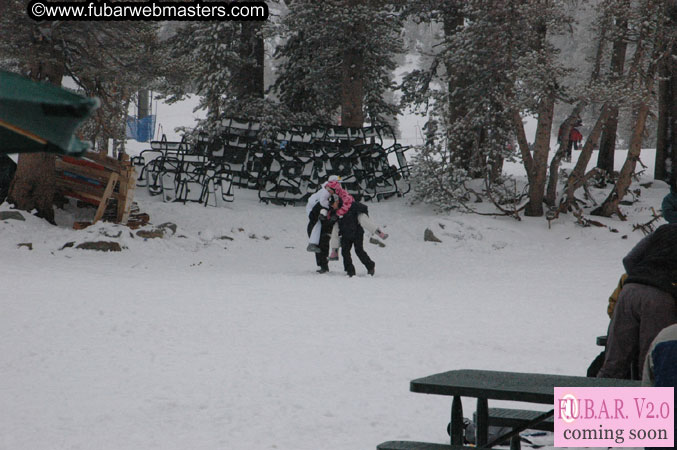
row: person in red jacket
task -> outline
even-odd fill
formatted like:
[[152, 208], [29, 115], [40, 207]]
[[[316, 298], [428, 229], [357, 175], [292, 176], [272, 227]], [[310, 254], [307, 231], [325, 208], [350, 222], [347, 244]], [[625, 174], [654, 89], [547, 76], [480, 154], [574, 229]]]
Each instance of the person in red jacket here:
[[[570, 130], [569, 137], [568, 145], [565, 151], [564, 158], [565, 161], [570, 162], [572, 155], [572, 149], [578, 150], [582, 141], [583, 137], [581, 133], [577, 127], [582, 126], [582, 121], [579, 117]], [[558, 144], [561, 144], [562, 140], [562, 136], [564, 131], [564, 123], [561, 124], [558, 134]]]

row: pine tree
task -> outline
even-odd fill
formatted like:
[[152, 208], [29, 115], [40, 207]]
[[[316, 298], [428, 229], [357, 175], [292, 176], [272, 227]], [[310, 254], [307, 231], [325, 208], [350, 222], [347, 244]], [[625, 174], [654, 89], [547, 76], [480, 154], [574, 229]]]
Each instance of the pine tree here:
[[262, 31], [263, 23], [259, 21], [237, 22], [231, 21], [219, 22], [189, 22], [177, 28], [171, 37], [164, 42], [162, 54], [173, 65], [164, 76], [162, 82], [156, 86], [168, 99], [170, 103], [181, 99], [190, 92], [200, 96], [200, 101], [196, 109], [205, 109], [208, 113], [206, 119], [199, 121], [197, 129], [202, 132], [215, 137], [219, 134], [223, 117], [238, 117], [248, 119], [258, 119], [262, 115], [264, 94], [264, 43]]
[[[60, 86], [64, 75], [72, 78], [85, 95], [98, 96], [102, 102], [102, 107], [88, 127], [83, 128], [82, 138], [89, 139], [122, 137], [124, 132], [124, 110], [120, 105], [126, 101], [127, 93], [137, 89], [141, 80], [148, 79], [148, 71], [154, 66], [146, 56], [154, 35], [153, 24], [134, 22], [101, 22], [67, 21], [35, 22], [26, 15], [26, 3], [21, 0], [5, 0], [0, 18], [0, 58], [10, 61], [12, 66], [33, 79], [47, 81]], [[20, 154], [16, 175], [10, 188], [9, 199], [18, 209], [29, 210], [37, 209], [38, 215], [53, 223], [54, 215], [52, 206], [55, 186], [54, 171], [54, 156], [47, 154]]]
[[[560, 31], [569, 21], [561, 2], [530, 0], [496, 3], [473, 0], [464, 2], [448, 0], [412, 12], [444, 23], [445, 37], [438, 47], [439, 51], [429, 68], [411, 73], [404, 82], [405, 102], [416, 105], [432, 105], [432, 121], [429, 127], [430, 140], [423, 149], [418, 162], [423, 164], [417, 174], [419, 198], [429, 200], [434, 197], [439, 205], [451, 206], [468, 193], [463, 186], [469, 178], [480, 176], [497, 177], [502, 159], [513, 157], [512, 142], [517, 140], [529, 181], [529, 202], [526, 207], [526, 215], [542, 215], [554, 102], [562, 93], [561, 80], [566, 73], [549, 38]], [[522, 117], [526, 112], [538, 117], [538, 126], [532, 154], [524, 132]]]
[[663, 42], [664, 48], [659, 65], [658, 121], [654, 179], [668, 181], [673, 186], [677, 186], [677, 172], [674, 165], [677, 160], [677, 47], [674, 34], [677, 27], [677, 5], [673, 2], [669, 2], [666, 6], [666, 31], [667, 35]]
[[627, 157], [622, 167], [615, 185], [601, 206], [595, 209], [591, 214], [609, 217], [616, 213], [624, 221], [625, 217], [619, 208], [619, 203], [627, 193], [630, 186], [637, 162], [640, 156], [646, 126], [655, 98], [654, 88], [659, 66], [667, 47], [666, 43], [673, 42], [676, 35], [669, 16], [671, 9], [666, 8], [666, 3], [661, 0], [648, 0], [634, 6], [628, 22], [629, 36], [634, 47], [634, 51], [630, 59], [628, 72], [625, 78], [631, 93], [630, 98], [633, 110], [633, 121]]
[[392, 78], [392, 72], [395, 68], [394, 55], [403, 50], [400, 35], [402, 23], [392, 2], [377, 0], [362, 1], [352, 0], [331, 0], [319, 2], [312, 0], [294, 0], [289, 3], [289, 12], [283, 19], [277, 31], [283, 42], [276, 50], [276, 57], [280, 64], [273, 90], [285, 108], [294, 113], [297, 120], [303, 123], [324, 122], [335, 122], [334, 118], [340, 112], [342, 125], [361, 127], [365, 121], [374, 124], [388, 123], [398, 112], [397, 106], [388, 102], [386, 93], [395, 88]]

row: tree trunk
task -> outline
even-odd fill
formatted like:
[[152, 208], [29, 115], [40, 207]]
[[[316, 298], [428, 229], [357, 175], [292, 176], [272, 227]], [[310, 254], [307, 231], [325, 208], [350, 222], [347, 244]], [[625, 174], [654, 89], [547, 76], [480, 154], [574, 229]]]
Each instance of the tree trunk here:
[[534, 164], [529, 145], [525, 132], [522, 118], [518, 110], [514, 109], [511, 114], [512, 122], [518, 145], [529, 183], [530, 183], [534, 175]]
[[[569, 145], [569, 139], [571, 130], [576, 120], [580, 118], [588, 102], [587, 98], [580, 99], [567, 119], [561, 125], [560, 142], [558, 150], [551, 161], [546, 198], [546, 203], [552, 207], [556, 206], [557, 190], [560, 163]], [[602, 21], [598, 39], [594, 66], [590, 78], [589, 85], [592, 85], [599, 79], [606, 40], [609, 19], [606, 14]], [[589, 143], [591, 147], [597, 144], [598, 134], [594, 135], [597, 125], [596, 125], [588, 139], [577, 161], [576, 169], [578, 168]], [[604, 112], [600, 112], [600, 116], [606, 120], [608, 109], [605, 104]], [[572, 183], [572, 178], [576, 172], [575, 168], [570, 175], [568, 180], [568, 184]], [[588, 156], [583, 171], [587, 165], [590, 155]], [[562, 207], [558, 209], [562, 213]]]
[[[54, 216], [53, 203], [56, 185], [55, 170], [55, 155], [50, 153], [23, 153], [19, 155], [16, 173], [9, 190], [8, 197], [8, 202], [13, 204], [18, 209], [26, 211], [36, 210], [38, 216], [54, 224]], [[51, 64], [36, 62], [29, 66], [29, 76], [35, 80], [45, 80], [60, 86], [64, 71], [63, 67], [56, 64]]]
[[606, 103], [602, 109], [599, 116], [582, 149], [576, 164], [567, 181], [566, 191], [564, 200], [559, 207], [559, 211], [563, 212], [569, 209], [571, 205], [575, 200], [575, 191], [581, 186], [581, 182], [585, 177], [585, 172], [592, 155], [593, 150], [600, 136], [604, 124], [608, 118], [611, 108]]
[[667, 175], [666, 158], [670, 151], [670, 147], [669, 132], [672, 119], [672, 81], [668, 65], [669, 61], [661, 61], [659, 72], [658, 95], [658, 110], [657, 133], [655, 162], [654, 179], [659, 180], [665, 180]]
[[[670, 109], [669, 107], [670, 116], [668, 134], [668, 144], [666, 148], [662, 163], [666, 169], [665, 177], [662, 179], [669, 180], [672, 187], [677, 187], [677, 169], [674, 164], [677, 164], [677, 89], [675, 75], [677, 72], [677, 61], [671, 60], [670, 95]], [[673, 58], [677, 57], [677, 50], [677, 46], [673, 46], [673, 50], [676, 54]], [[668, 164], [669, 160], [670, 171], [667, 170]]]
[[538, 120], [535, 140], [534, 144], [533, 167], [533, 175], [529, 180], [529, 189], [528, 191], [529, 201], [525, 209], [525, 215], [535, 217], [543, 216], [544, 212], [543, 204], [545, 195], [545, 189], [550, 143], [554, 110], [554, 100], [552, 96], [546, 93], [540, 102], [538, 109]]
[[[460, 166], [467, 171], [471, 177], [477, 176], [477, 166], [476, 161], [473, 161], [473, 155], [477, 154], [477, 148], [476, 143], [478, 136], [474, 140], [467, 135], [461, 136], [456, 131], [452, 131], [454, 123], [466, 116], [467, 112], [466, 106], [462, 102], [458, 102], [450, 95], [454, 90], [467, 85], [468, 81], [458, 69], [451, 64], [447, 64], [445, 68], [447, 75], [448, 108], [449, 112], [447, 119], [447, 143], [449, 154], [456, 158]], [[450, 5], [443, 10], [443, 26], [445, 37], [451, 38], [464, 23], [464, 19], [460, 10], [453, 5]]]
[[598, 155], [597, 168], [611, 174], [613, 173], [615, 161], [615, 145], [618, 129], [618, 123], [619, 107], [612, 106], [606, 123], [604, 129], [600, 142], [600, 146]]
[[[341, 67], [341, 125], [348, 127], [362, 127], [364, 123], [364, 108], [363, 104], [364, 98], [364, 55], [359, 47], [359, 43], [355, 41], [355, 45], [348, 47], [343, 50]], [[357, 23], [346, 29], [346, 34], [354, 36], [360, 36], [365, 27], [365, 23]], [[346, 6], [349, 8], [358, 8], [362, 3], [358, 0], [348, 0]]]
[[138, 91], [138, 99], [137, 118], [139, 120], [149, 116], [151, 107], [150, 100], [150, 94], [147, 89], [143, 89]]
[[364, 122], [363, 101], [364, 96], [363, 67], [363, 56], [358, 48], [349, 48], [344, 51], [342, 66], [341, 105], [341, 125], [348, 127], [362, 127]]
[[593, 211], [591, 214], [610, 218], [613, 214], [617, 214], [624, 221], [625, 218], [619, 209], [619, 203], [626, 194], [631, 182], [634, 171], [641, 152], [641, 145], [647, 117], [650, 109], [649, 104], [645, 101], [640, 104], [637, 111], [636, 119], [631, 139], [627, 158], [620, 172], [619, 178], [614, 187], [607, 198], [601, 206]]
[[[611, 106], [608, 118], [604, 126], [600, 144], [597, 165], [598, 168], [605, 171], [610, 174], [613, 173], [614, 167], [615, 146], [618, 124], [618, 107]], [[624, 68], [627, 48], [627, 42], [625, 39], [625, 33], [627, 29], [627, 19], [617, 21], [617, 28], [621, 32], [621, 36], [615, 40], [613, 44], [610, 68], [612, 80], [618, 80], [622, 76]]]
[[[672, 165], [669, 161], [675, 161], [674, 157], [676, 152], [677, 128], [677, 93], [675, 75], [676, 70], [677, 46], [671, 44], [673, 48], [667, 48], [665, 52], [666, 57], [661, 60], [659, 67], [658, 119], [655, 164], [654, 179], [668, 181], [673, 177], [675, 171], [670, 169]], [[674, 21], [670, 21], [670, 26], [675, 26]]]
[[243, 68], [241, 74], [243, 92], [242, 93], [244, 97], [264, 98], [264, 43], [263, 36], [260, 34], [262, 22], [256, 21], [247, 21], [242, 23], [242, 27], [241, 56], [248, 62]]
[[560, 127], [562, 131], [561, 135], [561, 139], [558, 150], [552, 159], [550, 165], [546, 198], [545, 200], [547, 205], [551, 207], [555, 206], [557, 194], [557, 187], [559, 175], [559, 167], [564, 154], [569, 145], [570, 132], [575, 122], [580, 116], [587, 103], [586, 101], [580, 101], [574, 108], [570, 114]]
[[488, 159], [489, 169], [489, 179], [491, 183], [497, 182], [501, 175], [504, 163], [504, 157], [497, 155], [490, 155]]

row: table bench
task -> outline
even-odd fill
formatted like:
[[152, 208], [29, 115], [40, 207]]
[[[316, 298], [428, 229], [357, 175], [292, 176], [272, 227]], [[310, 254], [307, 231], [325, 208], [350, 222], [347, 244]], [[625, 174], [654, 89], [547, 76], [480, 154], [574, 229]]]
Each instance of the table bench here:
[[[514, 428], [533, 421], [542, 412], [531, 410], [500, 408], [489, 408], [488, 417], [488, 425], [498, 427], [509, 427]], [[554, 419], [551, 417], [542, 422], [534, 425], [532, 429], [536, 430], [554, 432]], [[447, 434], [451, 435], [451, 422], [447, 427]]]
[[408, 441], [389, 441], [378, 445], [376, 450], [476, 450], [476, 447], [442, 444]]
[[[518, 427], [532, 421], [542, 413], [540, 411], [516, 409], [498, 408], [489, 408], [488, 421], [488, 426], [511, 427]], [[532, 426], [532, 429], [544, 431], [554, 431], [554, 419], [551, 417], [542, 422]]]
[[[641, 385], [638, 381], [615, 379], [607, 379], [557, 375], [477, 370], [454, 370], [413, 380], [410, 384], [410, 391], [418, 393], [452, 396], [450, 440], [450, 445], [403, 441], [389, 441], [378, 446], [378, 450], [422, 450], [463, 449], [463, 412], [461, 396], [477, 398], [476, 442], [477, 448], [491, 448], [509, 440], [512, 450], [520, 447], [519, 433], [527, 429], [542, 429], [551, 430], [555, 424], [551, 421], [555, 410], [545, 411], [529, 411], [493, 408], [488, 408], [488, 400], [501, 400], [543, 404], [554, 406], [554, 387], [637, 387]], [[488, 443], [488, 425], [512, 426], [513, 430]]]

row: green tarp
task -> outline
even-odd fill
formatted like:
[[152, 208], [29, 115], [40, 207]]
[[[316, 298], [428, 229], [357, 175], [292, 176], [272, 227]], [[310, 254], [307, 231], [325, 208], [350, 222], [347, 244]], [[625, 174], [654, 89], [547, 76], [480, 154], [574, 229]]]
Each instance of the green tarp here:
[[80, 141], [73, 135], [76, 129], [99, 105], [98, 99], [84, 97], [50, 84], [32, 81], [16, 74], [0, 71], [0, 153], [51, 152], [78, 156], [88, 149], [88, 144]]

